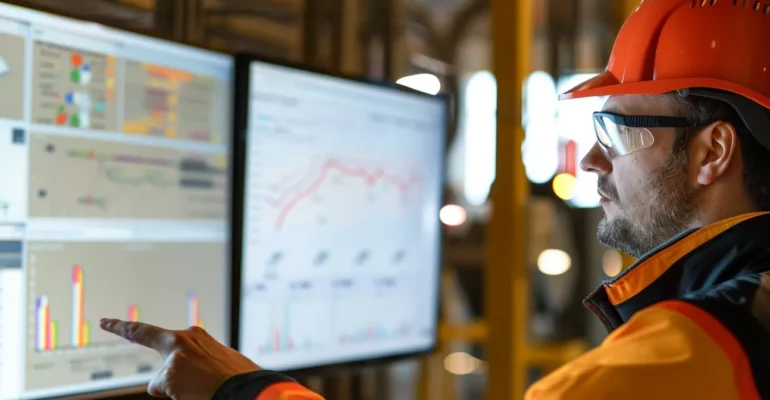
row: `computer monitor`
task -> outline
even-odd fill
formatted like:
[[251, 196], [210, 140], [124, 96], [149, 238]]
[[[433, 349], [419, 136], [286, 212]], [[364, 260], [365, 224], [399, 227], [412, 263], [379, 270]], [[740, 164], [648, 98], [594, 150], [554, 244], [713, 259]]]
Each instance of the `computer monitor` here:
[[13, 400], [85, 395], [89, 400], [101, 396], [93, 392], [144, 386], [162, 365], [160, 356], [98, 329], [101, 316], [142, 321], [180, 329], [199, 324], [225, 343], [229, 337], [228, 203], [229, 189], [228, 147], [233, 57], [5, 4], [0, 4], [0, 399]]
[[442, 203], [447, 103], [445, 98], [325, 74], [244, 56], [236, 59], [236, 99], [232, 252], [235, 284], [240, 302], [233, 308], [239, 323], [233, 339], [239, 350], [267, 369], [294, 371], [407, 356], [432, 350], [436, 344], [441, 232], [439, 212]]

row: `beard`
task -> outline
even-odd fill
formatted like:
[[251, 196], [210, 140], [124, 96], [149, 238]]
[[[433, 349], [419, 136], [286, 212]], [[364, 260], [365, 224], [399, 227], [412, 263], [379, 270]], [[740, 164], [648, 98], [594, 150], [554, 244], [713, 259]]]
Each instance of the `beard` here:
[[600, 177], [599, 185], [602, 190], [617, 207], [619, 215], [609, 220], [606, 214], [599, 224], [597, 234], [599, 242], [607, 246], [624, 252], [637, 259], [688, 228], [695, 216], [694, 190], [688, 187], [687, 178], [688, 155], [686, 151], [673, 153], [664, 165], [653, 171], [648, 182], [638, 187], [621, 203], [615, 186], [610, 184], [606, 176]]

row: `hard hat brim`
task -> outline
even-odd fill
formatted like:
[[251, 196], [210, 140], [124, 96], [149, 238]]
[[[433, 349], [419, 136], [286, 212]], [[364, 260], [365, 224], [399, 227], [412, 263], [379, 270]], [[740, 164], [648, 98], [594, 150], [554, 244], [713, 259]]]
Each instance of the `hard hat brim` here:
[[660, 79], [629, 83], [621, 83], [610, 71], [606, 71], [582, 83], [559, 96], [559, 100], [565, 100], [595, 97], [626, 95], [657, 95], [684, 89], [697, 88], [705, 88], [722, 90], [743, 96], [770, 110], [770, 98], [736, 83], [714, 78], [688, 78]]

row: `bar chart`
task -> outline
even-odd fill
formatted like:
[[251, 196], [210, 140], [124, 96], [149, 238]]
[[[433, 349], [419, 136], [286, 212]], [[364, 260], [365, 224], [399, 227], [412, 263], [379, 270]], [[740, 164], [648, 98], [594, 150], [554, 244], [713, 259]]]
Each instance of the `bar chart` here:
[[314, 287], [308, 282], [299, 282], [285, 289], [289, 291], [285, 301], [277, 301], [274, 293], [264, 287], [253, 288], [252, 296], [250, 296], [248, 310], [250, 314], [264, 316], [258, 319], [254, 318], [243, 319], [243, 323], [254, 324], [251, 331], [253, 335], [244, 342], [248, 348], [248, 354], [263, 357], [271, 355], [304, 352], [321, 349], [330, 345], [332, 317], [328, 298], [318, 294]]
[[76, 348], [87, 347], [90, 343], [90, 324], [85, 320], [84, 297], [84, 272], [82, 267], [75, 264], [72, 268], [72, 289], [71, 319], [70, 324], [71, 330], [70, 343], [62, 344], [58, 337], [59, 333], [57, 329], [58, 323], [51, 320], [51, 311], [52, 307], [48, 295], [43, 295], [37, 298], [35, 303], [36, 305], [35, 317], [36, 323], [36, 347], [37, 351], [53, 351], [61, 348], [62, 345], [69, 348]]
[[225, 341], [226, 279], [219, 268], [212, 268], [225, 260], [225, 243], [131, 242], [77, 242], [31, 241], [27, 244], [27, 270], [28, 332], [26, 348], [28, 387], [47, 387], [54, 383], [66, 384], [88, 376], [110, 376], [128, 371], [153, 371], [161, 360], [153, 353], [98, 328], [100, 318], [117, 318], [159, 325], [172, 329], [185, 329], [191, 326], [205, 327], [210, 334], [221, 341]]
[[48, 296], [42, 296], [37, 299], [36, 304], [36, 347], [38, 351], [43, 351], [52, 350], [57, 348], [57, 344], [56, 340], [57, 336], [57, 321], [51, 321], [50, 312], [50, 306]]
[[329, 313], [319, 304], [310, 304], [299, 302], [274, 305], [270, 326], [270, 332], [259, 347], [259, 354], [263, 355], [296, 351], [307, 351], [320, 348], [327, 344], [328, 336], [324, 334], [325, 328], [329, 320], [322, 320], [322, 316]]
[[[366, 290], [349, 293], [343, 293], [335, 295], [331, 303], [333, 315], [338, 316], [338, 320], [334, 327], [333, 337], [337, 345], [343, 346], [396, 340], [408, 337], [416, 332], [415, 325], [417, 321], [414, 312], [415, 301], [412, 293], [401, 288], [404, 283], [394, 279], [380, 279], [374, 281]], [[358, 318], [344, 318], [350, 315], [358, 315]]]
[[[85, 319], [85, 293], [84, 268], [76, 264], [72, 269], [72, 319], [69, 324], [72, 330], [69, 343], [64, 344], [60, 341], [57, 321], [51, 321], [51, 306], [48, 295], [42, 295], [35, 300], [35, 348], [39, 352], [88, 347], [92, 345], [91, 340], [91, 323]], [[193, 291], [187, 294], [187, 326], [193, 326], [204, 327], [203, 320], [201, 316], [201, 307], [199, 298]], [[126, 321], [141, 322], [138, 305], [130, 304], [128, 308]], [[95, 343], [99, 345], [119, 344], [117, 339], [102, 343]]]
[[213, 78], [178, 69], [129, 60], [126, 64], [126, 98], [122, 131], [131, 134], [165, 137], [170, 139], [199, 141], [219, 144], [223, 142], [222, 132], [226, 127], [218, 113], [217, 103], [221, 101], [221, 82]]
[[[123, 343], [117, 340], [95, 343], [91, 343], [91, 322], [86, 319], [85, 306], [85, 289], [84, 268], [75, 264], [72, 268], [72, 287], [71, 320], [69, 324], [71, 328], [70, 343], [64, 343], [60, 341], [57, 321], [51, 320], [51, 305], [48, 295], [38, 296], [35, 302], [35, 347], [38, 352], [46, 352], [67, 349], [85, 348], [94, 345], [106, 345]], [[187, 326], [193, 326], [204, 327], [199, 297], [193, 292], [188, 292], [187, 297]], [[140, 322], [139, 306], [132, 304], [127, 307], [126, 321]]]

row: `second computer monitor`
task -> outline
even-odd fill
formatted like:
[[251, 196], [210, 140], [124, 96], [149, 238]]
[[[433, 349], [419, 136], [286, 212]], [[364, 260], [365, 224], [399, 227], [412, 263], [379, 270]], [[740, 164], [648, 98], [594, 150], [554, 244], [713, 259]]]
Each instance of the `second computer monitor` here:
[[440, 224], [438, 218], [442, 195], [446, 108], [446, 99], [270, 63], [244, 57], [237, 63], [240, 110], [236, 130], [236, 189], [234, 259], [240, 264], [239, 349], [266, 369], [293, 370], [416, 353], [432, 349], [436, 339], [440, 245]]

